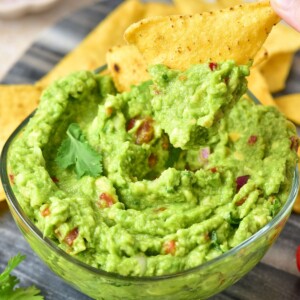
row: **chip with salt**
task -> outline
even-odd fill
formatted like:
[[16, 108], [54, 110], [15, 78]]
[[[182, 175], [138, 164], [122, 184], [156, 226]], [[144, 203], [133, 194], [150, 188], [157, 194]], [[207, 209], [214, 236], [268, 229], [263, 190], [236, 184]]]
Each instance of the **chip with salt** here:
[[272, 28], [280, 19], [266, 1], [248, 4], [243, 4], [225, 9], [201, 14], [187, 15], [177, 15], [165, 17], [154, 17], [145, 19], [130, 26], [126, 31], [124, 36], [128, 43], [136, 45], [145, 58], [149, 65], [162, 63], [171, 68], [183, 70], [193, 64], [202, 63], [210, 61], [222, 61], [230, 59], [234, 60], [239, 64], [246, 64], [252, 61], [266, 39]]
[[[1, 152], [5, 142], [18, 125], [36, 108], [40, 97], [41, 92], [41, 88], [33, 85], [0, 85], [0, 148], [0, 152]], [[5, 194], [0, 184], [0, 201], [5, 199]]]
[[149, 79], [150, 77], [147, 71], [147, 65], [144, 59], [138, 49], [133, 45], [125, 45], [121, 46], [117, 46], [110, 49], [109, 50], [106, 57], [108, 68], [118, 91], [128, 91], [132, 85], [135, 85], [141, 82]]

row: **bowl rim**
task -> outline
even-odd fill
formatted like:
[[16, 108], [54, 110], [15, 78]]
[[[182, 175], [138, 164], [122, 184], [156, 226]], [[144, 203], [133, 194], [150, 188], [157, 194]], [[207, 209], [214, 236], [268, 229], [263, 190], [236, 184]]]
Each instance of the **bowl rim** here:
[[62, 256], [67, 261], [96, 275], [100, 275], [107, 278], [113, 279], [117, 279], [121, 281], [148, 282], [154, 282], [171, 279], [192, 274], [208, 267], [224, 259], [229, 256], [233, 255], [269, 231], [275, 226], [282, 221], [282, 217], [288, 212], [291, 211], [299, 190], [299, 173], [297, 165], [296, 165], [289, 195], [287, 200], [281, 209], [274, 218], [258, 231], [237, 246], [218, 256], [202, 264], [192, 268], [175, 273], [156, 276], [125, 276], [117, 273], [109, 272], [103, 270], [92, 266], [85, 263], [68, 254], [58, 247], [56, 243], [47, 237], [43, 237], [42, 233], [31, 220], [27, 217], [20, 204], [19, 204], [11, 186], [7, 169], [7, 159], [9, 148], [11, 143], [24, 128], [35, 113], [34, 111], [26, 117], [14, 131], [7, 140], [3, 148], [0, 158], [0, 176], [4, 190], [8, 200], [10, 209], [12, 207], [19, 218], [24, 222], [34, 235], [38, 239], [58, 255]]

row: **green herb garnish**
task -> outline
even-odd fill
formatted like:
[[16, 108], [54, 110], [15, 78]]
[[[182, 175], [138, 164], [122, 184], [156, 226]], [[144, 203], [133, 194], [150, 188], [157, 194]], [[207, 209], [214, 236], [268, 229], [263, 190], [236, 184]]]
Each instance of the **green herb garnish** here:
[[229, 215], [228, 221], [231, 226], [235, 228], [239, 227], [239, 225], [241, 221], [241, 219], [239, 218], [234, 217], [232, 214], [232, 212], [230, 212], [230, 217]]
[[10, 259], [7, 266], [3, 272], [0, 276], [0, 299], [3, 300], [43, 300], [45, 297], [38, 295], [40, 294], [40, 290], [33, 286], [25, 288], [21, 287], [16, 289], [16, 285], [20, 282], [16, 277], [11, 275], [12, 270], [18, 266], [26, 257], [23, 255], [17, 254], [16, 256]]
[[211, 230], [210, 236], [211, 242], [211, 246], [215, 249], [220, 251], [223, 252], [220, 246], [220, 243], [218, 239], [217, 233], [214, 229], [212, 232]]
[[88, 143], [85, 138], [78, 124], [72, 122], [69, 126], [67, 130], [67, 137], [62, 143], [57, 153], [56, 162], [61, 168], [65, 169], [73, 165], [78, 178], [80, 178], [85, 175], [89, 175], [95, 177], [101, 175], [102, 171], [101, 155], [94, 150]]

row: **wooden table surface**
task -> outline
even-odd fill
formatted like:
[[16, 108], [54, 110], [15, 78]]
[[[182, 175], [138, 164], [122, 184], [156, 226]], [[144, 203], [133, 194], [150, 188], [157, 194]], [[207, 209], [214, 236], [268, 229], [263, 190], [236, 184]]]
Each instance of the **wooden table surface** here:
[[[254, 300], [300, 300], [300, 274], [296, 268], [295, 253], [297, 247], [300, 243], [300, 215], [292, 214], [280, 237], [264, 258], [255, 268], [236, 284], [210, 299], [217, 300], [237, 299]], [[100, 1], [77, 12], [67, 17], [42, 35], [30, 48], [3, 79], [2, 83], [33, 83], [49, 70], [67, 53], [74, 47], [122, 0], [117, 0]], [[46, 300], [86, 300], [90, 298], [82, 294], [66, 284], [49, 269], [33, 252], [17, 228], [6, 205], [3, 201], [0, 205], [0, 270], [3, 270], [10, 257], [20, 252], [27, 256], [26, 260], [19, 265], [14, 274], [19, 277], [23, 286], [35, 285], [40, 289]], [[285, 93], [300, 92], [300, 51], [295, 57]], [[56, 45], [50, 42], [56, 40]]]

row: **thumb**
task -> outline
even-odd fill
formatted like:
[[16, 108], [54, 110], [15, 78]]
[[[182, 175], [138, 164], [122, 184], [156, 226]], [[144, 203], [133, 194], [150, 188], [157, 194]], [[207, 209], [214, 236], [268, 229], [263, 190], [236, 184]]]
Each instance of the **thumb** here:
[[300, 0], [270, 0], [271, 4], [275, 12], [287, 23], [293, 27], [298, 31], [300, 32]]

